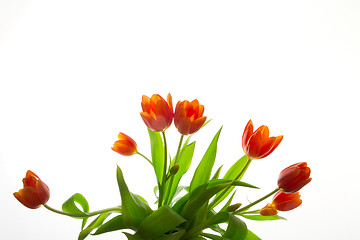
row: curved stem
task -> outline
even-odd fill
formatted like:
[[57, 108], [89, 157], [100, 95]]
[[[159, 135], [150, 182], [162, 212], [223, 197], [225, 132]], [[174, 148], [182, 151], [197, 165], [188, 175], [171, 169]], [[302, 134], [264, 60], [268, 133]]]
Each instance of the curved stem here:
[[234, 214], [238, 214], [248, 209], [253, 206], [269, 197], [274, 194], [280, 190], [281, 189], [277, 188], [271, 192], [263, 197], [255, 201], [240, 209], [234, 212]]
[[97, 215], [103, 213], [113, 211], [121, 212], [121, 207], [117, 207], [109, 208], [97, 211], [81, 214], [82, 215], [70, 213], [61, 211], [53, 208], [49, 206], [46, 204], [42, 205], [49, 210], [56, 213], [63, 215], [69, 216], [72, 217], [82, 218], [86, 218]]
[[[174, 179], [174, 175], [172, 175], [170, 181], [167, 193], [166, 194], [165, 200], [164, 203], [166, 204], [170, 204], [171, 198], [169, 201], [169, 198], [172, 186]], [[178, 147], [177, 152], [175, 156], [175, 159], [174, 164], [178, 163], [179, 159], [179, 155], [182, 143], [184, 136], [185, 135], [181, 135]]]
[[144, 155], [139, 152], [136, 153], [138, 154], [144, 158], [146, 160], [153, 166], [153, 163], [148, 159], [150, 158], [148, 158]]

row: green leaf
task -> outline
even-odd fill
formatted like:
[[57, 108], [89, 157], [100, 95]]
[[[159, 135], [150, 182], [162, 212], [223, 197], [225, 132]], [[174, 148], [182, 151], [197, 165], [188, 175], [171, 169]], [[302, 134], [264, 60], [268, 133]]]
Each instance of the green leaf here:
[[174, 229], [178, 226], [186, 221], [184, 218], [172, 210], [172, 209], [165, 205], [161, 207], [146, 218], [141, 222], [135, 235], [141, 237], [145, 239], [154, 239], [160, 236], [165, 233], [170, 231]]
[[122, 213], [124, 222], [127, 227], [136, 230], [139, 225], [146, 217], [152, 213], [151, 208], [143, 201], [138, 197], [130, 192], [125, 182], [121, 169], [117, 166], [117, 179], [121, 197], [122, 201]]
[[247, 236], [248, 232], [246, 224], [243, 221], [236, 217], [231, 214], [229, 216], [229, 223], [227, 229], [224, 234], [223, 236], [225, 239], [234, 240], [245, 240]]
[[111, 213], [107, 212], [99, 215], [94, 221], [89, 224], [89, 226], [82, 230], [79, 235], [78, 240], [82, 240], [86, 238], [90, 233], [93, 230], [100, 226], [103, 222]]
[[261, 240], [261, 238], [260, 238], [252, 232], [249, 230], [248, 229], [248, 234], [246, 238], [246, 240]]
[[238, 186], [242, 186], [247, 187], [256, 188], [255, 186], [239, 181], [234, 181], [223, 179], [218, 179], [216, 180], [212, 180], [208, 183], [200, 186], [191, 193], [190, 192], [189, 198], [187, 202], [184, 206], [181, 214], [184, 218], [188, 220], [192, 220], [195, 216], [200, 208], [212, 197], [217, 193], [227, 187], [233, 185]]
[[124, 229], [128, 228], [127, 227], [125, 224], [123, 220], [123, 216], [122, 215], [118, 215], [113, 218], [100, 226], [93, 235], [97, 235], [102, 234], [108, 232]]
[[222, 164], [215, 173], [212, 178], [212, 180], [220, 178], [219, 177], [220, 173], [223, 166]]
[[[247, 161], [248, 161], [248, 158], [245, 154], [243, 157], [239, 159], [236, 163], [232, 165], [232, 167], [228, 170], [223, 178], [224, 179], [235, 180], [236, 176], [238, 175], [245, 166]], [[234, 188], [235, 187], [230, 187], [226, 192], [217, 202], [213, 204], [213, 207], [217, 206], [220, 202], [221, 202], [231, 193]], [[237, 179], [236, 180], [241, 180], [242, 176], [243, 176], [247, 169], [248, 168], [246, 168], [240, 177]], [[224, 192], [222, 191], [216, 195], [215, 199], [221, 194]]]
[[269, 216], [263, 216], [259, 214], [238, 214], [241, 216], [247, 219], [259, 221], [264, 221], [281, 220], [286, 220], [285, 218], [277, 215]]
[[[63, 211], [81, 216], [80, 219], [83, 219], [82, 224], [82, 228], [80, 229], [83, 229], [87, 221], [87, 217], [88, 217], [87, 213], [89, 212], [89, 206], [87, 201], [84, 196], [79, 193], [76, 193], [63, 203], [62, 208]], [[82, 208], [82, 210], [79, 209], [75, 203], [78, 203]]]
[[212, 168], [214, 164], [216, 156], [218, 139], [222, 128], [220, 128], [220, 129], [214, 137], [203, 157], [201, 161], [196, 169], [190, 185], [190, 192], [202, 185], [207, 183], [209, 181], [211, 174]]
[[236, 191], [234, 191], [232, 195], [228, 200], [227, 202], [220, 211], [226, 211], [226, 209], [230, 206], [233, 199], [235, 195]]
[[151, 149], [152, 161], [158, 183], [162, 182], [164, 167], [164, 146], [162, 138], [160, 133], [159, 132], [155, 132], [149, 129], [148, 130], [150, 139]]
[[[190, 166], [192, 159], [195, 147], [195, 142], [192, 143], [183, 147], [178, 163], [179, 164], [179, 168], [178, 172], [174, 175], [173, 180], [171, 189], [169, 198], [168, 203], [169, 204], [173, 198], [175, 194], [180, 181], [182, 177], [188, 170]], [[167, 184], [168, 185], [170, 181], [168, 181]], [[168, 191], [168, 190], [169, 189], [165, 190]]]

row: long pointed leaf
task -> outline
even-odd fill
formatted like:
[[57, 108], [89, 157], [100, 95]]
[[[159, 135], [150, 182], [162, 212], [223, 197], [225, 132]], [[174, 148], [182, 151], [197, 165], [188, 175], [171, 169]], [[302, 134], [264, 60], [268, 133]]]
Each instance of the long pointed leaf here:
[[181, 224], [186, 221], [184, 218], [175, 212], [167, 206], [162, 206], [142, 221], [138, 228], [137, 233], [133, 236], [139, 236], [145, 239], [154, 239], [159, 236], [174, 229]]
[[[223, 178], [224, 179], [235, 180], [236, 176], [238, 175], [245, 166], [247, 161], [248, 161], [248, 157], [245, 155], [239, 159], [236, 163], [232, 165], [232, 167], [228, 170]], [[222, 193], [224, 192], [222, 191], [217, 194], [215, 198], [221, 194], [222, 194], [222, 197], [217, 200], [217, 202], [213, 204], [213, 207], [217, 206], [220, 202], [221, 202], [231, 193], [234, 188], [235, 187], [233, 187], [229, 188], [224, 194]], [[236, 180], [241, 180], [242, 177], [246, 171], [248, 167], [243, 171], [243, 172], [241, 176], [237, 179]]]
[[260, 238], [252, 232], [249, 230], [248, 229], [248, 234], [246, 238], [246, 240], [261, 240], [261, 238]]
[[[173, 198], [178, 186], [180, 181], [182, 177], [188, 170], [190, 166], [194, 152], [195, 146], [195, 142], [191, 143], [191, 144], [184, 146], [178, 162], [179, 166], [179, 170], [178, 171], [174, 176], [172, 181], [172, 185], [169, 197], [168, 203], [170, 203]], [[169, 183], [170, 181], [166, 182]]]
[[152, 161], [158, 183], [162, 182], [164, 167], [164, 146], [162, 138], [159, 132], [155, 132], [149, 129], [148, 130], [150, 139], [151, 149]]
[[125, 182], [121, 169], [117, 166], [117, 179], [119, 187], [121, 197], [122, 201], [122, 213], [124, 222], [128, 228], [136, 230], [142, 220], [152, 213], [151, 209], [146, 203], [130, 192]]
[[118, 215], [113, 218], [100, 226], [93, 235], [97, 235], [102, 234], [108, 232], [124, 229], [128, 228], [127, 227], [125, 224], [123, 220], [123, 216], [122, 215]]
[[192, 180], [190, 186], [190, 192], [197, 188], [199, 186], [207, 183], [210, 179], [212, 169], [215, 161], [217, 149], [217, 144], [220, 133], [222, 128], [220, 128], [220, 129], [214, 137], [203, 157], [201, 161], [196, 169]]
[[236, 217], [231, 214], [229, 216], [229, 223], [227, 229], [224, 234], [223, 236], [225, 239], [234, 240], [245, 240], [247, 236], [248, 232], [246, 224], [243, 221]]
[[100, 226], [103, 222], [111, 213], [107, 212], [99, 215], [93, 222], [89, 224], [89, 226], [82, 230], [79, 235], [78, 240], [82, 240], [86, 238], [90, 233], [93, 230]]

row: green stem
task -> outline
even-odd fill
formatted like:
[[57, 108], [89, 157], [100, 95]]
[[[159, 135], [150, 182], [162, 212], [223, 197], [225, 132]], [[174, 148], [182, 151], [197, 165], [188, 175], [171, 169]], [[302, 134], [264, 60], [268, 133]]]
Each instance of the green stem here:
[[[172, 200], [170, 199], [169, 198], [172, 186], [174, 179], [174, 175], [171, 175], [171, 177], [168, 189], [167, 190], [167, 191], [164, 203], [167, 204]], [[178, 163], [179, 159], [179, 155], [182, 144], [182, 143], [184, 136], [185, 135], [181, 135], [178, 147], [177, 152], [175, 156], [175, 159], [174, 164]]]
[[281, 189], [277, 188], [271, 192], [263, 197], [255, 201], [240, 209], [234, 212], [234, 214], [238, 214], [246, 210], [260, 202], [266, 199], [280, 190]]
[[159, 209], [162, 205], [164, 192], [165, 182], [166, 184], [167, 172], [167, 144], [166, 140], [165, 131], [162, 132], [164, 143], [164, 164], [163, 173], [162, 182], [159, 188], [159, 192], [158, 207]]
[[139, 152], [136, 153], [138, 154], [148, 161], [153, 167], [153, 163], [144, 155]]
[[49, 210], [56, 213], [63, 215], [69, 216], [72, 217], [82, 218], [86, 218], [97, 215], [103, 213], [113, 211], [121, 212], [121, 207], [117, 207], [109, 208], [97, 211], [86, 213], [82, 214], [82, 215], [65, 212], [55, 209], [51, 207], [46, 204], [42, 205]]
[[[212, 209], [215, 204], [225, 195], [232, 186], [233, 185], [230, 185], [220, 193], [220, 195], [214, 199], [209, 206], [209, 209]], [[234, 179], [234, 181], [239, 179], [244, 173], [246, 171], [252, 160], [248, 158], [247, 157], [247, 161], [242, 169], [239, 173]]]

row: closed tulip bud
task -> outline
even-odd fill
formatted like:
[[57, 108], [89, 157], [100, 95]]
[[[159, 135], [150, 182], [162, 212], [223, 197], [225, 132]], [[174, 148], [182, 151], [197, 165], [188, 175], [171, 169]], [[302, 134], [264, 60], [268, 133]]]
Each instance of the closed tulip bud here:
[[284, 136], [269, 137], [269, 131], [268, 127], [263, 125], [253, 132], [253, 124], [250, 119], [244, 130], [242, 141], [242, 146], [245, 153], [249, 159], [259, 159], [264, 158], [270, 154], [275, 150], [282, 140]]
[[115, 141], [112, 148], [111, 149], [116, 152], [124, 156], [130, 156], [135, 154], [138, 152], [137, 149], [137, 145], [135, 141], [124, 133], [119, 133], [118, 138], [120, 140]]
[[313, 179], [309, 177], [311, 172], [310, 168], [308, 167], [306, 162], [302, 162], [300, 163], [294, 164], [288, 167], [281, 171], [281, 172], [278, 179], [278, 186], [283, 192], [288, 193], [294, 193], [298, 191], [312, 180]]
[[260, 214], [264, 216], [269, 216], [276, 215], [278, 210], [279, 211], [287, 211], [292, 210], [296, 208], [302, 204], [302, 200], [300, 199], [300, 195], [298, 192], [290, 194], [285, 193], [281, 191], [278, 191], [274, 196], [272, 202], [273, 203], [268, 204], [263, 208], [260, 210]]
[[174, 122], [175, 126], [182, 135], [186, 135], [191, 134], [196, 132], [202, 127], [206, 120], [206, 118], [203, 114], [204, 110], [204, 106], [199, 104], [198, 100], [196, 99], [191, 102], [187, 101], [179, 101], [176, 106], [175, 109]]
[[174, 165], [170, 170], [170, 174], [173, 175], [174, 175], [178, 172], [179, 168], [179, 164], [177, 163], [175, 164]]
[[274, 195], [273, 200], [273, 202], [272, 202], [276, 209], [280, 211], [288, 211], [296, 208], [301, 205], [302, 201], [300, 198], [301, 194], [300, 196], [299, 192], [298, 192], [290, 194], [285, 193], [281, 191], [279, 191]]
[[141, 104], [143, 112], [139, 113], [147, 127], [153, 131], [157, 132], [161, 132], [167, 129], [171, 124], [174, 116], [172, 102], [172, 98], [170, 94], [168, 94], [166, 102], [159, 94], [154, 94], [151, 98], [147, 97], [148, 96], [143, 95]]
[[231, 205], [228, 207], [227, 207], [226, 211], [229, 212], [234, 212], [243, 204], [241, 203], [237, 203], [232, 205]]
[[263, 216], [272, 216], [277, 214], [278, 213], [277, 210], [273, 204], [267, 204], [264, 208], [260, 209], [259, 213]]
[[19, 191], [14, 193], [15, 198], [21, 203], [25, 206], [31, 209], [35, 209], [46, 203], [49, 200], [50, 196], [50, 191], [47, 185], [35, 174], [29, 170], [28, 170], [24, 179], [23, 177], [23, 189], [19, 190]]

